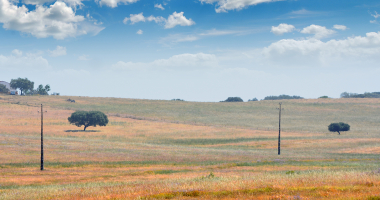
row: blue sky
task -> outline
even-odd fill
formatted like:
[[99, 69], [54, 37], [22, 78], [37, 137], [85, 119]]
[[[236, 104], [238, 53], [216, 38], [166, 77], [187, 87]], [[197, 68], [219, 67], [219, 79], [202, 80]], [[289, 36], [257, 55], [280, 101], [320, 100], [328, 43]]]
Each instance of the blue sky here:
[[179, 98], [191, 101], [219, 101], [231, 96], [239, 96], [246, 100], [254, 98], [262, 99], [266, 96], [284, 94], [315, 98], [325, 95], [337, 97], [344, 91], [358, 93], [379, 91], [380, 57], [380, 2], [373, 0], [234, 0], [104, 0], [91, 1], [71, 0], [58, 1], [42, 0], [24, 0], [20, 1], [0, 0], [0, 80], [9, 81], [13, 78], [26, 77], [35, 82], [35, 86], [42, 84], [51, 84], [52, 91], [66, 95], [136, 98], [151, 99], [168, 99]]

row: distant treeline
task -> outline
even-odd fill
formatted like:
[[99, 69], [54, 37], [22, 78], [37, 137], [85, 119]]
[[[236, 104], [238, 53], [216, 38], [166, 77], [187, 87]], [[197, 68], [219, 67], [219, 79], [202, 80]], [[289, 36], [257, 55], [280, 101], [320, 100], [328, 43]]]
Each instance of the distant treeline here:
[[373, 92], [371, 93], [367, 92], [363, 94], [352, 93], [344, 92], [339, 96], [342, 98], [380, 98], [380, 92]]
[[281, 95], [277, 96], [268, 96], [263, 99], [264, 100], [275, 100], [290, 99], [304, 99], [303, 97], [297, 96]]

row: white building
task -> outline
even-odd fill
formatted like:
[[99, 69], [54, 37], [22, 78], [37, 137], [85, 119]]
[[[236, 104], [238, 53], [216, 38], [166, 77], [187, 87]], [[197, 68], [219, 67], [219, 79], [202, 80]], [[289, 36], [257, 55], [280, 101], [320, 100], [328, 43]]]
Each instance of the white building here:
[[17, 90], [13, 88], [10, 87], [10, 83], [4, 81], [0, 81], [0, 84], [5, 85], [7, 89], [11, 92], [14, 91], [16, 94], [17, 92]]

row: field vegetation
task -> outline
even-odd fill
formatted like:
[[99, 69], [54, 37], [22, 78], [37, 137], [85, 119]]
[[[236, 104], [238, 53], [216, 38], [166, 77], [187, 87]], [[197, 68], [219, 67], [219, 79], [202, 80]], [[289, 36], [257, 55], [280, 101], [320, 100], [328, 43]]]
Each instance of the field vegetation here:
[[[216, 103], [175, 101], [53, 96], [16, 96], [0, 95], [0, 199], [202, 199], [380, 199], [380, 132], [378, 128], [380, 123], [380, 99], [310, 99], [282, 100], [282, 128], [282, 154], [277, 156], [278, 118], [278, 101], [258, 101], [227, 103]], [[103, 112], [108, 115], [109, 123], [104, 127], [89, 127], [86, 131], [69, 123], [67, 118], [77, 110], [86, 111], [94, 110]], [[44, 103], [44, 127], [45, 171], [39, 171], [40, 147], [40, 119], [39, 106]], [[345, 122], [351, 126], [351, 130], [340, 135], [328, 131], [327, 126], [334, 122]], [[69, 98], [74, 99], [76, 103], [65, 101]]]

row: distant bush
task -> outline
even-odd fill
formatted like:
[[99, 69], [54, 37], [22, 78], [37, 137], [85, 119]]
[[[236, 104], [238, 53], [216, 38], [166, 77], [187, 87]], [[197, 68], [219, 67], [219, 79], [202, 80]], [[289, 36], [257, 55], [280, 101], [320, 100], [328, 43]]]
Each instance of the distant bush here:
[[322, 97], [318, 97], [321, 98], [330, 98], [327, 96], [320, 96]]
[[297, 96], [281, 95], [277, 96], [268, 96], [263, 99], [266, 100], [275, 100], [290, 99], [304, 99], [303, 97]]
[[6, 86], [2, 84], [0, 84], [0, 93], [8, 93], [9, 91], [7, 87], [6, 89]]
[[258, 101], [258, 99], [256, 98], [252, 98], [254, 99], [250, 99], [247, 101]]
[[339, 96], [342, 98], [380, 98], [380, 92], [373, 92], [371, 93], [367, 92], [363, 94], [352, 93], [344, 92]]
[[170, 101], [185, 101], [182, 99], [173, 99]]
[[219, 101], [222, 102], [243, 102], [243, 100], [239, 97], [229, 97], [224, 101]]

